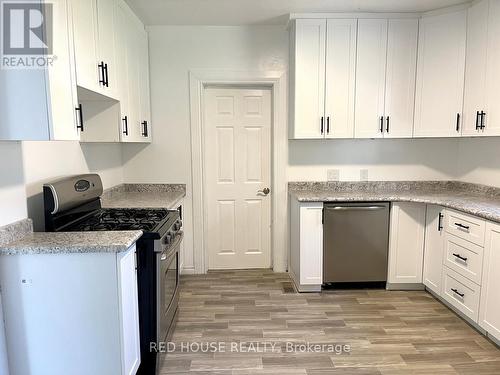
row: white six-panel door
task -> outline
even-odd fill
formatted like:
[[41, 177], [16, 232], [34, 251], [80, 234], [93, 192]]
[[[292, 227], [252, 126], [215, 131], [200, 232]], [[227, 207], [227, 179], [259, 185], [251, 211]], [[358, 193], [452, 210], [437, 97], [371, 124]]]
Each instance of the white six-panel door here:
[[228, 88], [206, 88], [204, 98], [204, 137], [205, 235], [209, 269], [237, 269], [270, 267], [270, 228], [271, 206], [270, 195], [258, 192], [270, 187], [271, 90]]

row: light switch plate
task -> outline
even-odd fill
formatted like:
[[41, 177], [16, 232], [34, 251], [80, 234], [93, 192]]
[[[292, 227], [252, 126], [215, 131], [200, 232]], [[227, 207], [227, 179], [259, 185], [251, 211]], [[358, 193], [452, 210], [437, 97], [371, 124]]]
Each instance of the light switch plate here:
[[327, 172], [327, 181], [339, 181], [339, 170], [337, 169], [328, 169]]
[[368, 169], [360, 169], [360, 181], [368, 181]]

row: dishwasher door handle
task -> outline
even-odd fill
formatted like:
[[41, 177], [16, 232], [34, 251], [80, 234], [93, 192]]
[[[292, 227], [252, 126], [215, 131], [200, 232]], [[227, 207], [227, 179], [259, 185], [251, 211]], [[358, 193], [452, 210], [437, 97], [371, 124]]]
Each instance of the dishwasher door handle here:
[[355, 211], [353, 210], [360, 211], [371, 211], [385, 209], [388, 207], [386, 206], [382, 206], [372, 205], [370, 206], [329, 206], [325, 207], [326, 210], [341, 211]]

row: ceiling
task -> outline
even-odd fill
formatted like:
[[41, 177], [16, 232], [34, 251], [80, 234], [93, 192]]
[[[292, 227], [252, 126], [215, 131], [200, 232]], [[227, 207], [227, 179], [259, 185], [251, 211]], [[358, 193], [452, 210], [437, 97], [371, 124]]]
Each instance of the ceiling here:
[[216, 25], [220, 26], [286, 24], [289, 13], [314, 12], [414, 12], [427, 11], [467, 2], [467, 0], [125, 0], [146, 25]]

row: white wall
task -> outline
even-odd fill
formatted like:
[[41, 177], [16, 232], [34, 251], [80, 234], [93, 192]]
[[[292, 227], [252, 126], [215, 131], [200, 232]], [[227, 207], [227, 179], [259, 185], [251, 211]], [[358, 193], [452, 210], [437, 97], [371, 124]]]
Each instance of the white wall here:
[[185, 214], [185, 248], [184, 267], [189, 268], [193, 267], [192, 238], [192, 207], [190, 131], [189, 108], [189, 88], [188, 73], [191, 69], [268, 70], [286, 70], [288, 55], [288, 32], [280, 26], [245, 27], [155, 26], [149, 29], [153, 138], [153, 144], [148, 147], [137, 145], [124, 145], [124, 177], [127, 182], [166, 182], [187, 184], [187, 192]]
[[454, 139], [447, 139], [371, 140], [366, 140], [341, 140], [317, 141], [305, 140], [289, 141], [289, 154], [288, 177], [289, 181], [317, 180], [322, 181], [327, 180], [327, 169], [339, 169], [340, 180], [360, 180], [360, 169], [368, 169], [368, 180], [443, 180], [456, 178], [457, 172], [456, 156], [458, 151], [458, 141]]
[[483, 184], [500, 187], [500, 137], [492, 138], [472, 138], [460, 139], [458, 148], [457, 159], [458, 178], [463, 181], [467, 182]]
[[23, 142], [24, 178], [26, 188], [28, 216], [34, 220], [34, 230], [43, 230], [44, 225], [43, 202], [43, 184], [48, 181], [57, 177], [75, 174], [93, 172], [99, 173], [103, 180], [104, 189], [123, 183], [122, 153], [120, 144], [82, 144], [70, 141], [66, 142], [59, 141], [57, 142]]
[[0, 142], [0, 227], [27, 217], [26, 200], [26, 192], [25, 192], [21, 142]]

